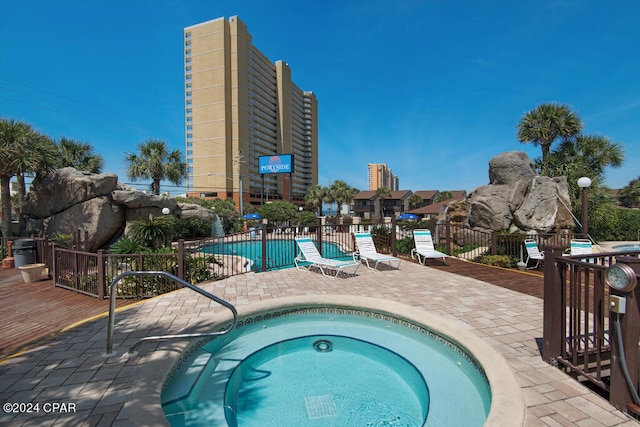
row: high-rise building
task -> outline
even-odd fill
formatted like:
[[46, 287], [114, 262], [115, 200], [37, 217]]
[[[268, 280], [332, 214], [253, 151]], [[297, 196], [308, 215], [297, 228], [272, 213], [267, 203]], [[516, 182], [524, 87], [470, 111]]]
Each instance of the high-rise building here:
[[[237, 205], [281, 199], [302, 203], [309, 187], [318, 183], [318, 123], [317, 102], [314, 93], [300, 90], [291, 80], [291, 70], [286, 62], [278, 61], [273, 63], [253, 45], [246, 26], [236, 15], [228, 19], [220, 18], [184, 28], [185, 116], [187, 174], [187, 194], [193, 197], [233, 199]], [[294, 160], [294, 172], [290, 174], [259, 174], [259, 157], [292, 153]]]
[[386, 187], [393, 191], [399, 191], [399, 178], [394, 175], [391, 170], [386, 164], [368, 164], [369, 190], [376, 190], [381, 187]]

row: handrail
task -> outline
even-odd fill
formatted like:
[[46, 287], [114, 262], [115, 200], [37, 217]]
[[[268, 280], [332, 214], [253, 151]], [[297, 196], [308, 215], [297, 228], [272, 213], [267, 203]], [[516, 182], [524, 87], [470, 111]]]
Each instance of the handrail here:
[[171, 279], [196, 292], [216, 302], [229, 309], [233, 316], [233, 320], [230, 326], [222, 331], [206, 333], [182, 334], [145, 337], [141, 339], [129, 349], [128, 354], [133, 355], [138, 346], [147, 341], [153, 341], [175, 339], [216, 336], [223, 335], [230, 332], [235, 328], [238, 318], [238, 314], [236, 308], [228, 302], [209, 293], [186, 281], [172, 274], [162, 271], [128, 271], [120, 274], [114, 278], [110, 285], [110, 302], [106, 350], [105, 357], [113, 356], [113, 333], [115, 318], [115, 287], [122, 278], [129, 276], [162, 276]]

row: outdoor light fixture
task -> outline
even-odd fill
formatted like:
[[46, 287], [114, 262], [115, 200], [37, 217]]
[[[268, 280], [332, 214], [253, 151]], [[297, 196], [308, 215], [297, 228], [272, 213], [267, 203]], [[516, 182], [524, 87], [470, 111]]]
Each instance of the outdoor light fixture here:
[[167, 215], [170, 213], [170, 209], [166, 207], [162, 209], [162, 214]]
[[578, 186], [584, 189], [585, 189], [591, 186], [592, 182], [592, 181], [590, 178], [586, 177], [580, 177], [577, 182]]
[[577, 182], [578, 186], [582, 188], [582, 197], [581, 195], [582, 201], [582, 228], [585, 238], [588, 238], [588, 214], [587, 205], [588, 207], [587, 198], [587, 189], [591, 186], [592, 182], [591, 178], [585, 177], [580, 177]]

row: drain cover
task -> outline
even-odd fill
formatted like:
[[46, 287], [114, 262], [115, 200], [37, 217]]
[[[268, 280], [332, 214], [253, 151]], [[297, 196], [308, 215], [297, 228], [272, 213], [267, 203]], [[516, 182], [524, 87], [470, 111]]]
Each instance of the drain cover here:
[[331, 395], [327, 394], [328, 395], [310, 396], [305, 397], [305, 402], [309, 418], [310, 420], [332, 417], [337, 416], [338, 414]]

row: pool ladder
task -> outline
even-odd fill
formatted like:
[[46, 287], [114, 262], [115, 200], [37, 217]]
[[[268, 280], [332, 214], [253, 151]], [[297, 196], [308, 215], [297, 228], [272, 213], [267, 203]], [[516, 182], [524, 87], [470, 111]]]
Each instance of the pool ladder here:
[[154, 341], [159, 341], [175, 339], [187, 339], [203, 337], [211, 337], [223, 335], [232, 331], [236, 326], [238, 319], [238, 314], [236, 308], [228, 302], [211, 294], [188, 282], [172, 274], [162, 271], [127, 271], [120, 274], [114, 278], [110, 285], [110, 301], [106, 353], [102, 356], [107, 357], [114, 356], [113, 347], [113, 332], [115, 320], [115, 288], [120, 280], [129, 276], [160, 276], [168, 278], [218, 303], [231, 311], [233, 319], [230, 325], [222, 331], [205, 333], [181, 334], [168, 335], [144, 337], [134, 344], [125, 355], [131, 357], [137, 354], [137, 349], [143, 342]]

